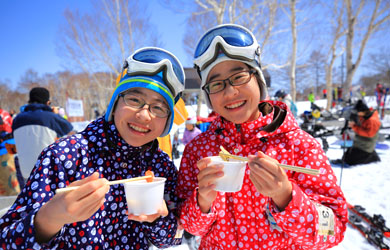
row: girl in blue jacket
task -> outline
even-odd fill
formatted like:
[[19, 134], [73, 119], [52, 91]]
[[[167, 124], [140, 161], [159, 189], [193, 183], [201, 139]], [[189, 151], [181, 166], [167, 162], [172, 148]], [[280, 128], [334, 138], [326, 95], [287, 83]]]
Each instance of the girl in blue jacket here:
[[[157, 137], [167, 135], [172, 127], [174, 112], [173, 108], [178, 95], [184, 88], [184, 71], [180, 63], [174, 55], [162, 49], [150, 47], [138, 50], [127, 59], [105, 115], [90, 123], [85, 130], [79, 133], [59, 140], [49, 146], [42, 151], [25, 187], [9, 210], [0, 220], [0, 249], [148, 249], [150, 243], [158, 247], [180, 244], [180, 239], [176, 239], [177, 221], [175, 215], [175, 204], [177, 200], [173, 193], [176, 186], [177, 170], [167, 155], [158, 149]], [[165, 202], [156, 214], [135, 216], [126, 212], [128, 211], [123, 184], [108, 186], [107, 181], [143, 176], [147, 170], [153, 171], [155, 176], [166, 178], [164, 197]], [[79, 186], [77, 190], [56, 194], [55, 190], [68, 186]]]

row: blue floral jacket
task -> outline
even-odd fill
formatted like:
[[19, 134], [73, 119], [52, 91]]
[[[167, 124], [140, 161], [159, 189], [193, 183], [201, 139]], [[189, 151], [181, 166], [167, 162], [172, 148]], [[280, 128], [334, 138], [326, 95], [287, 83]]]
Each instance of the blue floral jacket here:
[[[150, 243], [160, 248], [181, 244], [181, 239], [175, 238], [177, 223], [175, 213], [175, 206], [177, 199], [174, 195], [177, 178], [177, 170], [167, 155], [158, 148], [157, 140], [141, 147], [132, 147], [121, 138], [114, 124], [105, 122], [102, 117], [89, 124], [85, 130], [72, 136], [60, 139], [43, 150], [24, 188], [10, 209], [0, 220], [0, 249], [147, 249]], [[63, 188], [72, 182], [86, 177], [97, 171], [109, 181], [134, 177], [143, 176], [146, 170], [152, 170], [156, 176], [168, 178], [165, 184], [164, 198], [167, 202], [169, 209], [168, 216], [162, 217], [151, 223], [142, 223], [129, 220], [126, 214], [127, 206], [123, 184], [113, 185], [107, 194], [104, 206], [86, 221], [79, 222], [65, 225], [48, 243], [42, 244], [37, 243], [35, 236], [34, 218], [40, 208], [54, 196], [56, 188]]]

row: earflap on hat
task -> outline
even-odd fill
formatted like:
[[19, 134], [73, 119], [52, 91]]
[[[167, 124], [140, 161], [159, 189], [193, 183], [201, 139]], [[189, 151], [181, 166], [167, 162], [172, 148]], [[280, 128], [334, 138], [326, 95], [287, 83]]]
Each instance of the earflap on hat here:
[[[260, 93], [260, 100], [264, 100], [268, 97], [268, 93], [265, 79], [262, 71], [259, 64], [254, 60], [250, 61], [229, 58], [229, 57], [223, 54], [222, 53], [219, 57], [204, 70], [200, 72], [201, 80], [201, 87], [203, 87], [207, 82], [207, 78], [212, 68], [218, 64], [225, 61], [238, 61], [242, 62], [246, 64], [257, 71], [256, 77], [259, 85]], [[212, 109], [212, 107], [208, 93], [204, 90], [202, 88], [202, 90], [206, 97], [206, 103], [208, 107]]]
[[120, 94], [130, 89], [135, 88], [144, 88], [152, 90], [161, 95], [165, 99], [169, 106], [170, 114], [167, 119], [167, 123], [166, 124], [163, 132], [160, 136], [164, 136], [168, 134], [172, 126], [173, 121], [174, 117], [174, 106], [175, 100], [171, 92], [167, 87], [162, 79], [159, 75], [151, 76], [130, 76], [125, 74], [118, 83], [113, 93], [105, 115], [105, 120], [110, 122], [113, 118], [113, 113], [115, 105], [118, 99]]

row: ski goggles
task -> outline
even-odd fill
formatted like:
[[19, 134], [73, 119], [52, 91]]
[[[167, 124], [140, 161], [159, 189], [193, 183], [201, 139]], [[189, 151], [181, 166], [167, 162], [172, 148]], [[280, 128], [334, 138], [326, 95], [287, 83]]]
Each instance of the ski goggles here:
[[195, 66], [197, 66], [199, 71], [203, 71], [205, 69], [218, 57], [221, 52], [230, 58], [247, 61], [252, 61], [260, 56], [260, 48], [254, 35], [247, 29], [241, 26], [232, 24], [227, 24], [223, 25], [220, 25], [206, 32], [199, 41], [195, 50], [194, 60]]
[[181, 64], [177, 58], [171, 53], [165, 50], [159, 48], [153, 47], [144, 47], [146, 48], [139, 49], [126, 60], [123, 69], [124, 71], [127, 67], [127, 74], [131, 76], [138, 75], [143, 75], [152, 76], [156, 75], [161, 72], [162, 72], [164, 82], [169, 89], [172, 93], [174, 97], [184, 90], [185, 82], [185, 75], [184, 70]]

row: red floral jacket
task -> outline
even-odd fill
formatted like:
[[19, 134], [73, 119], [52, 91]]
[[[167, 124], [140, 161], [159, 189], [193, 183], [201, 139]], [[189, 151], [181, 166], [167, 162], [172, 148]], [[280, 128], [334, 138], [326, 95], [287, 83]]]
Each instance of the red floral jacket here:
[[[199, 135], [187, 145], [184, 151], [179, 171], [177, 194], [183, 201], [181, 207], [180, 220], [186, 231], [202, 237], [200, 249], [326, 249], [336, 245], [343, 239], [347, 221], [347, 210], [345, 197], [337, 184], [337, 180], [319, 143], [311, 136], [299, 128], [298, 124], [284, 103], [273, 101], [266, 101], [259, 104], [259, 109], [263, 112], [258, 120], [237, 125], [218, 117], [213, 122], [207, 131]], [[283, 211], [279, 211], [270, 198], [260, 194], [250, 180], [249, 175], [250, 170], [247, 165], [242, 189], [234, 193], [219, 192], [209, 213], [202, 213], [197, 203], [197, 175], [199, 171], [195, 164], [204, 157], [218, 155], [221, 145], [231, 153], [238, 155], [245, 156], [261, 151], [276, 159], [281, 163], [320, 170], [320, 176], [314, 176], [286, 170], [293, 187], [292, 200]]]

